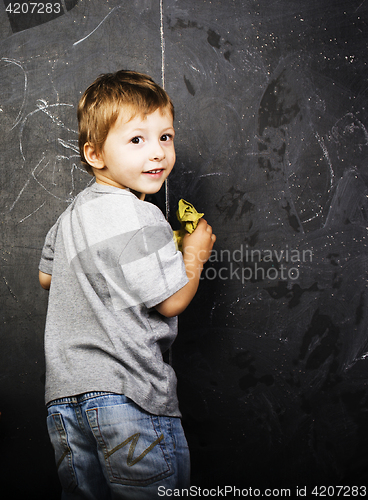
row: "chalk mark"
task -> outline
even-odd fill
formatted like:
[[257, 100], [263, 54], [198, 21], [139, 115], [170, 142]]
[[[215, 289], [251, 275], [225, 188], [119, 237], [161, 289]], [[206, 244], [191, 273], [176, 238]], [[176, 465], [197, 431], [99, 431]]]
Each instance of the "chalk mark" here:
[[16, 296], [11, 289], [9, 284], [6, 278], [5, 277], [4, 275], [3, 278], [3, 279], [6, 286], [11, 296], [18, 302], [18, 300]]
[[39, 207], [30, 214], [25, 217], [18, 222], [18, 224], [19, 224], [23, 222], [34, 214], [44, 206], [46, 202], [43, 202]]
[[[76, 138], [61, 138], [57, 132], [55, 139], [56, 143], [67, 151], [54, 155], [49, 150], [41, 152], [41, 158], [37, 159], [31, 159], [32, 163], [37, 163], [34, 168], [30, 171], [29, 177], [14, 200], [9, 209], [10, 213], [12, 211], [33, 178], [37, 183], [41, 187], [49, 194], [55, 198], [66, 203], [70, 203], [74, 198], [73, 194], [77, 185], [76, 173], [81, 172], [86, 173], [84, 169], [78, 166], [79, 150]], [[60, 103], [50, 104], [44, 99], [39, 99], [36, 104], [36, 109], [26, 115], [22, 120], [19, 133], [19, 147], [22, 159], [25, 163], [20, 167], [23, 168], [27, 161], [25, 150], [24, 152], [23, 140], [25, 128], [34, 115], [40, 112], [46, 115], [47, 119], [51, 120], [52, 124], [64, 131], [77, 135], [77, 131], [70, 127], [68, 127], [62, 118], [60, 118], [56, 110], [63, 106], [65, 109], [74, 108], [74, 105], [66, 103]], [[69, 162], [68, 172], [70, 170], [71, 182], [71, 190], [63, 197], [53, 194], [53, 186], [57, 187], [56, 176], [61, 169], [57, 167], [67, 161]], [[40, 176], [46, 169], [50, 169], [51, 179], [49, 179], [50, 186], [44, 184]], [[21, 220], [22, 223], [28, 216]], [[85, 186], [90, 184], [89, 180]], [[37, 208], [31, 215], [36, 212]]]
[[115, 10], [121, 8], [121, 6], [116, 6], [118, 7], [114, 7], [105, 17], [96, 27], [96, 28], [83, 38], [73, 43], [73, 46], [75, 46], [84, 41], [97, 31], [97, 30], [106, 20]]
[[2, 61], [8, 62], [17, 66], [23, 71], [24, 75], [24, 89], [23, 100], [18, 114], [13, 125], [10, 130], [12, 130], [17, 126], [20, 121], [25, 104], [26, 100], [26, 95], [28, 84], [27, 74], [25, 70], [20, 62], [14, 59], [6, 58], [1, 58]]
[[229, 176], [229, 173], [223, 172], [215, 172], [213, 173], [209, 173], [200, 175], [199, 178], [207, 177], [212, 176], [220, 176], [224, 175]]
[[79, 157], [79, 149], [78, 145], [73, 144], [73, 142], [77, 142], [77, 140], [75, 140], [65, 141], [60, 138], [58, 138], [58, 143], [62, 145], [64, 148], [69, 149], [70, 149], [76, 152], [78, 157]]
[[358, 11], [365, 2], [365, 0], [363, 0], [359, 6], [358, 6], [354, 12], [355, 13]]
[[[40, 167], [42, 162], [46, 159], [44, 155], [39, 162], [33, 170], [31, 174], [34, 179], [39, 185], [41, 187], [50, 195], [59, 200], [62, 201], [69, 203], [73, 200], [73, 197], [72, 197], [65, 199], [58, 196], [54, 194], [46, 188], [46, 186], [35, 176], [40, 174], [50, 165], [50, 161], [46, 161], [48, 162], [42, 166], [41, 170], [38, 168]], [[74, 170], [78, 169], [74, 163], [73, 164], [71, 169], [72, 179]], [[74, 185], [73, 180], [72, 181], [72, 185]], [[55, 182], [54, 185], [56, 185]], [[92, 181], [94, 180], [93, 178]]]
[[26, 161], [23, 151], [23, 146], [22, 137], [25, 126], [29, 118], [40, 111], [44, 113], [57, 125], [61, 127], [70, 132], [77, 134], [77, 131], [69, 128], [65, 126], [58, 117], [54, 116], [50, 111], [50, 108], [60, 107], [58, 106], [75, 107], [71, 104], [63, 103], [57, 103], [49, 105], [44, 99], [40, 99], [37, 104], [37, 109], [31, 112], [26, 116], [22, 122], [19, 133], [20, 152], [23, 160]]
[[30, 179], [28, 179], [23, 187], [19, 193], [15, 200], [11, 206], [9, 210], [9, 212], [11, 212], [18, 201], [26, 188], [28, 185], [30, 181]]

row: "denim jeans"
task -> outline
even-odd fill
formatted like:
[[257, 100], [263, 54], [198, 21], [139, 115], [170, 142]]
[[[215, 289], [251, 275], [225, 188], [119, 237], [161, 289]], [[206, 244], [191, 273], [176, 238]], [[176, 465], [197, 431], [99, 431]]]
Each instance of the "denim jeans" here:
[[52, 402], [48, 405], [47, 425], [51, 441], [54, 448], [58, 474], [62, 484], [62, 500], [110, 500], [114, 499], [141, 500], [158, 498], [159, 485], [162, 489], [189, 488], [190, 466], [189, 451], [182, 427], [180, 418], [155, 416], [144, 411], [128, 398], [122, 395], [100, 392], [93, 392], [74, 397], [63, 398]]

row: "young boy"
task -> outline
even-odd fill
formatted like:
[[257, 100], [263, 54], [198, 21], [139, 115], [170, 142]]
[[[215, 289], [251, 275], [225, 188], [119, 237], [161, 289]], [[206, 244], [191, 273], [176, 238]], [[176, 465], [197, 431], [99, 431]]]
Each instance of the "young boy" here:
[[79, 144], [82, 160], [96, 181], [77, 196], [47, 234], [39, 268], [40, 286], [50, 290], [45, 334], [47, 426], [53, 446], [64, 499], [152, 499], [166, 491], [189, 486], [190, 465], [188, 448], [182, 428], [176, 392], [176, 377], [172, 368], [164, 362], [162, 354], [170, 347], [177, 334], [177, 315], [186, 308], [196, 293], [204, 262], [208, 259], [216, 238], [206, 221], [201, 219], [196, 230], [183, 240], [183, 255], [176, 250], [171, 228], [158, 208], [144, 201], [145, 194], [157, 193], [175, 164], [173, 105], [165, 91], [144, 74], [128, 71], [119, 71], [98, 78], [84, 93], [78, 106]]

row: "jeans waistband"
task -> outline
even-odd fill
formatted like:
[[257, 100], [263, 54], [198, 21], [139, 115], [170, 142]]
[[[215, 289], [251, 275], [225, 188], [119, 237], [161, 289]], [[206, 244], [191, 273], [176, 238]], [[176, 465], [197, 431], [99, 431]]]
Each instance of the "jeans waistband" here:
[[48, 403], [47, 403], [46, 407], [49, 408], [50, 406], [64, 404], [79, 404], [89, 399], [92, 399], [100, 396], [111, 395], [114, 393], [102, 391], [92, 391], [94, 392], [90, 392], [77, 395], [68, 397], [65, 397], [53, 400]]

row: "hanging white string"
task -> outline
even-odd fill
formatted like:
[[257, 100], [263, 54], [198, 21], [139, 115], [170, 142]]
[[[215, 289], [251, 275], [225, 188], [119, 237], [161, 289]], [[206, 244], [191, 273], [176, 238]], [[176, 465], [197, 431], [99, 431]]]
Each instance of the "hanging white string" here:
[[[165, 46], [164, 31], [163, 8], [163, 0], [160, 0], [160, 28], [161, 50], [161, 72], [162, 86], [165, 90]], [[165, 214], [167, 221], [169, 217], [169, 189], [168, 178], [165, 181]]]
[[[164, 32], [163, 9], [163, 0], [160, 0], [160, 28], [161, 50], [161, 72], [162, 86], [165, 90], [165, 45]], [[169, 217], [169, 190], [168, 177], [165, 180], [165, 215], [167, 221]], [[168, 354], [169, 354], [168, 364], [172, 367], [172, 350], [170, 345]]]
[[163, 0], [160, 0], [160, 27], [161, 47], [161, 70], [162, 86], [165, 90], [165, 45], [164, 32], [163, 11]]

